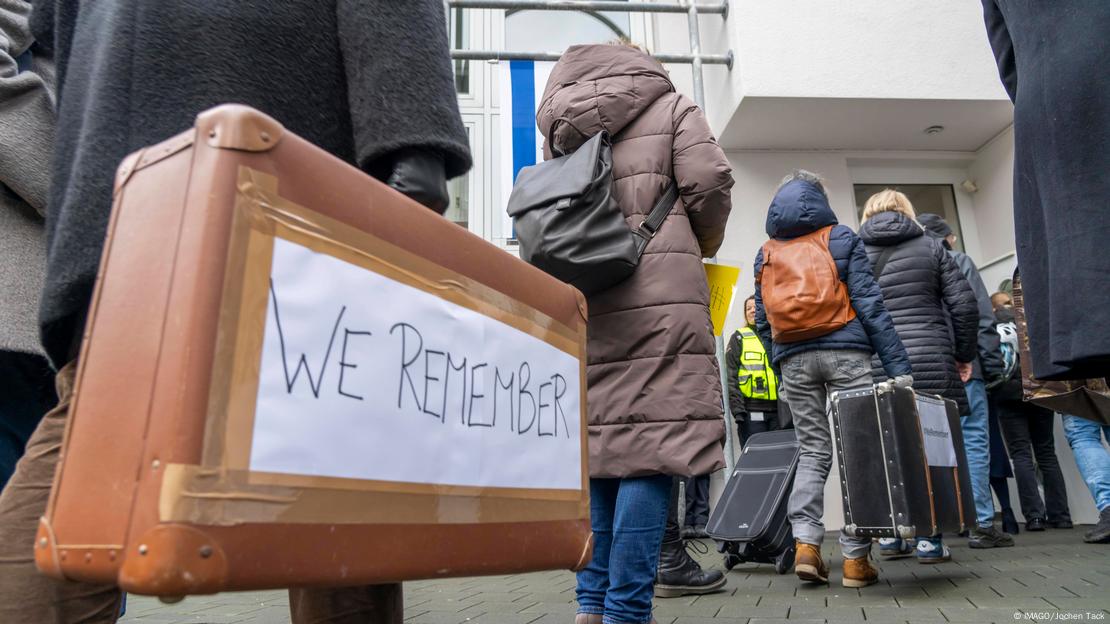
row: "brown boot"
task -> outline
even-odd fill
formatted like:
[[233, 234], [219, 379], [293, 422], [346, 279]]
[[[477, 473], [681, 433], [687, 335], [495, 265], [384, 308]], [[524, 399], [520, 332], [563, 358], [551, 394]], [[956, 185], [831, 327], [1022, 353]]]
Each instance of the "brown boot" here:
[[819, 546], [797, 541], [796, 545], [795, 562], [795, 572], [799, 579], [811, 582], [828, 583], [829, 570], [821, 554]]
[[871, 564], [869, 556], [866, 555], [862, 557], [853, 559], [845, 558], [843, 565], [843, 586], [850, 588], [861, 588], [876, 583], [878, 579], [878, 570]]
[[575, 624], [602, 624], [603, 616], [600, 614], [592, 614], [578, 613], [575, 618]]

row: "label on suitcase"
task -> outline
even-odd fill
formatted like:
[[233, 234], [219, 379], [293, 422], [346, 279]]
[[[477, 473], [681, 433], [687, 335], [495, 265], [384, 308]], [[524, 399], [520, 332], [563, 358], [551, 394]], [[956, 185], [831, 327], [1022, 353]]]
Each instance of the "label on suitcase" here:
[[760, 550], [770, 554], [779, 552], [791, 543], [791, 529], [786, 517], [786, 511], [799, 456], [799, 446], [794, 429], [755, 434], [750, 437], [708, 522], [707, 533], [716, 540], [736, 542], [751, 542]]
[[867, 537], [927, 537], [942, 532], [958, 532], [970, 527], [975, 518], [958, 411], [954, 402], [882, 384], [878, 386], [834, 393], [831, 403], [845, 514], [845, 529], [849, 534]]

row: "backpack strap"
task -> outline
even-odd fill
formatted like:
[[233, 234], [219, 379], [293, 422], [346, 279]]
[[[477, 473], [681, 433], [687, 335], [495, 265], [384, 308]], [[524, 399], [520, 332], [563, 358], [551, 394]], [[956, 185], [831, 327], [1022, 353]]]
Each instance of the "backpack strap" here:
[[873, 268], [873, 274], [876, 280], [881, 276], [886, 265], [895, 250], [895, 246], [890, 246], [885, 248], [880, 254]]
[[676, 183], [672, 180], [669, 186], [650, 212], [633, 232], [639, 237], [637, 243], [637, 257], [642, 255], [647, 245], [656, 234], [679, 196], [679, 191]]

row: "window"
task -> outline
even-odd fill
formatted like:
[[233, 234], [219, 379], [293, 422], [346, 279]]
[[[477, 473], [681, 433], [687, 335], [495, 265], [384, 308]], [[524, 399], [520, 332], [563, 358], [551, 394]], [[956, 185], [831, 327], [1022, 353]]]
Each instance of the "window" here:
[[554, 11], [512, 10], [506, 12], [506, 50], [530, 52], [559, 52], [572, 45], [590, 43], [601, 43], [621, 38], [629, 38], [630, 20], [629, 13], [585, 11]]
[[[450, 202], [447, 210], [444, 215], [449, 220], [465, 228], [469, 228], [470, 180], [472, 173], [468, 173], [457, 177], [448, 182], [448, 190]], [[466, 124], [465, 126], [469, 145], [474, 146], [474, 125]]]
[[[471, 26], [470, 11], [459, 8], [453, 8], [450, 14], [449, 32], [451, 49], [468, 49], [470, 45], [470, 34]], [[460, 94], [471, 94], [471, 62], [463, 60], [454, 60], [455, 83], [456, 91]]]
[[854, 189], [858, 216], [861, 220], [864, 207], [868, 198], [884, 189], [892, 188], [905, 194], [918, 214], [930, 213], [940, 215], [948, 224], [957, 238], [954, 247], [957, 251], [965, 251], [961, 231], [954, 188], [951, 184], [855, 184]]

